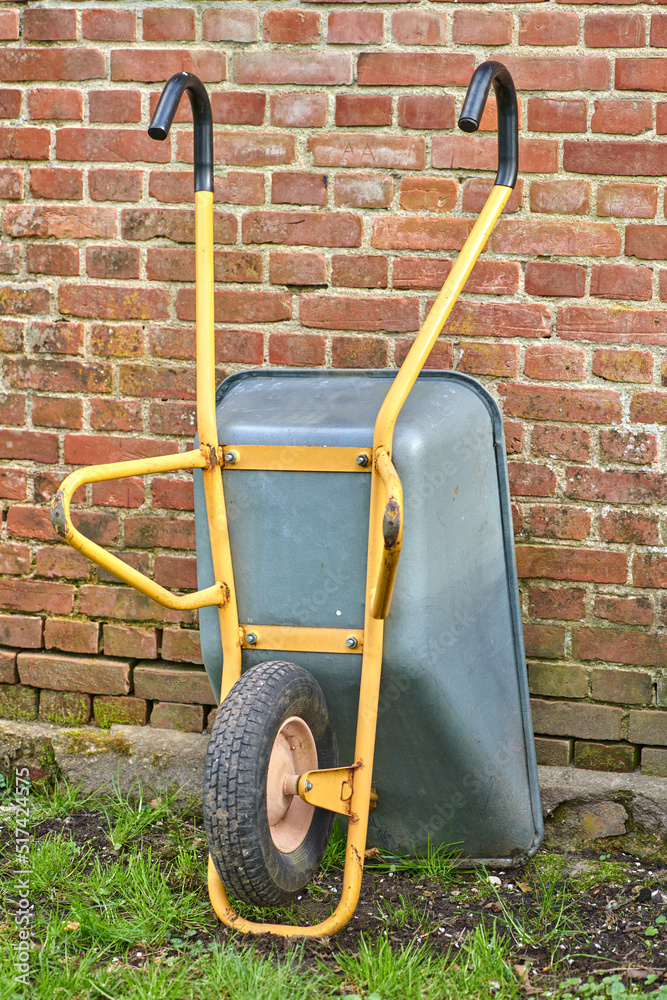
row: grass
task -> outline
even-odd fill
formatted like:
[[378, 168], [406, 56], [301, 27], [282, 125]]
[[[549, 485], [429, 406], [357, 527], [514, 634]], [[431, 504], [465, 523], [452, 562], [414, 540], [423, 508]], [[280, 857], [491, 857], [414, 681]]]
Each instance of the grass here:
[[[364, 1000], [507, 1000], [526, 995], [514, 966], [518, 950], [537, 944], [548, 951], [556, 969], [564, 942], [579, 930], [570, 908], [573, 887], [589, 888], [599, 882], [627, 879], [627, 867], [605, 861], [568, 878], [563, 856], [543, 852], [522, 870], [531, 892], [511, 909], [483, 871], [462, 872], [453, 847], [429, 847], [424, 856], [412, 859], [370, 851], [366, 865], [375, 877], [374, 934], [349, 932], [327, 942], [273, 945], [221, 931], [206, 896], [205, 843], [200, 825], [175, 813], [170, 800], [128, 802], [116, 789], [107, 796], [80, 796], [75, 789], [62, 787], [51, 793], [31, 792], [32, 824], [64, 819], [82, 808], [93, 814], [94, 843], [76, 843], [60, 830], [32, 839], [30, 896], [35, 905], [30, 996], [38, 1000], [130, 1000], [298, 1000], [324, 1000], [331, 997]], [[21, 878], [12, 860], [11, 851], [0, 855], [0, 1000], [15, 1000], [28, 994], [14, 979], [12, 956], [18, 940], [15, 914]], [[626, 987], [617, 975], [589, 982], [572, 977], [551, 988], [552, 1000], [623, 1000], [627, 997], [648, 997], [640, 987]], [[461, 904], [487, 897], [496, 903], [495, 912], [453, 938], [439, 922], [431, 900], [436, 896]], [[344, 862], [345, 834], [336, 826], [320, 872], [308, 891], [309, 901], [337, 904], [331, 887]], [[295, 909], [254, 910], [246, 906], [243, 913], [264, 920], [295, 922]], [[8, 793], [0, 801], [0, 823], [12, 828], [14, 813]], [[382, 895], [398, 878], [413, 887], [409, 894]], [[650, 1000], [667, 1000], [667, 987]], [[664, 932], [662, 923], [654, 929], [656, 938]]]

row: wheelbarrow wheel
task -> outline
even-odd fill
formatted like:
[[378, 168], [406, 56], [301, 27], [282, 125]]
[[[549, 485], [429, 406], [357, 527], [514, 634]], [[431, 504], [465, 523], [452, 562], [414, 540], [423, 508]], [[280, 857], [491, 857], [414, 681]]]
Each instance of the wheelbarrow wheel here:
[[311, 879], [320, 864], [330, 837], [334, 814], [327, 810], [316, 808], [285, 789], [286, 776], [338, 765], [337, 743], [332, 719], [320, 686], [308, 671], [294, 664], [276, 661], [258, 664], [242, 675], [221, 705], [208, 744], [205, 766], [203, 808], [208, 846], [218, 874], [231, 895], [252, 905], [271, 905], [288, 903]]

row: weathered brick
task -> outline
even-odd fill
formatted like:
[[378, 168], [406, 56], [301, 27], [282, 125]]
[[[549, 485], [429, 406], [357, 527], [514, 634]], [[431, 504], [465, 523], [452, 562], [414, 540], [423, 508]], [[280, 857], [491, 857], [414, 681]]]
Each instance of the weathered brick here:
[[378, 255], [352, 255], [334, 254], [331, 259], [332, 263], [332, 278], [331, 283], [334, 287], [386, 288], [388, 281], [388, 262], [386, 258]]
[[541, 765], [565, 767], [569, 765], [572, 759], [573, 749], [573, 740], [569, 739], [558, 739], [538, 736], [534, 738], [537, 763]]
[[579, 37], [579, 17], [575, 12], [537, 10], [520, 15], [519, 45], [530, 45], [565, 46], [577, 44]]
[[269, 211], [244, 213], [242, 227], [244, 243], [270, 243], [286, 245], [329, 246], [353, 247], [361, 245], [361, 221], [359, 217], [344, 213], [312, 212], [308, 213]]
[[91, 402], [90, 425], [92, 430], [112, 430], [116, 432], [122, 431], [127, 432], [135, 430], [140, 431], [143, 427], [143, 422], [140, 402], [93, 398]]
[[19, 38], [19, 11], [14, 9], [5, 9], [0, 12], [0, 38], [7, 40], [15, 40]]
[[28, 545], [8, 544], [0, 544], [0, 573], [11, 575], [27, 575], [30, 571], [30, 550]]
[[142, 176], [141, 171], [120, 169], [108, 169], [101, 168], [90, 170], [88, 178], [90, 198], [95, 201], [109, 201], [136, 202], [140, 200], [142, 189]]
[[263, 34], [264, 40], [277, 44], [284, 44], [299, 43], [306, 44], [319, 41], [320, 32], [320, 14], [313, 11], [306, 11], [294, 9], [266, 10], [263, 19]]
[[499, 392], [506, 397], [504, 411], [506, 415], [530, 419], [598, 423], [620, 423], [621, 416], [620, 395], [612, 390], [588, 388], [567, 388], [513, 384], [502, 384], [497, 387]]
[[544, 701], [539, 699], [530, 699], [535, 732], [544, 734], [580, 737], [585, 739], [608, 740], [621, 740], [622, 709], [579, 702]]
[[258, 34], [258, 17], [255, 12], [248, 10], [235, 10], [225, 11], [218, 9], [204, 11], [202, 21], [202, 38], [207, 41], [220, 41], [253, 42], [257, 40]]
[[345, 337], [340, 336], [332, 338], [332, 367], [337, 368], [382, 368], [387, 366], [387, 344], [379, 338], [363, 337]]
[[148, 8], [143, 11], [142, 23], [143, 29], [143, 39], [153, 41], [188, 40], [195, 40], [195, 16], [194, 11], [183, 8], [172, 9], [166, 8]]
[[627, 560], [624, 553], [600, 550], [559, 546], [535, 545], [517, 545], [516, 553], [518, 574], [519, 578], [538, 578], [606, 583], [625, 583], [627, 579]]
[[23, 22], [23, 37], [29, 41], [59, 41], [76, 39], [76, 11], [72, 9], [58, 10], [52, 10], [36, 8], [29, 8], [24, 11]]
[[67, 435], [65, 441], [65, 462], [70, 464], [85, 465], [99, 464], [100, 456], [100, 449], [103, 443], [106, 461], [110, 463], [152, 457], [177, 451], [177, 445], [162, 440], [133, 437], [116, 437], [89, 435]]
[[545, 537], [582, 540], [589, 535], [591, 527], [591, 516], [589, 512], [582, 508], [566, 506], [548, 505], [538, 505], [531, 508], [530, 521], [530, 530], [532, 535]]
[[16, 667], [16, 652], [12, 650], [0, 649], [0, 684], [15, 685], [18, 681], [18, 673]]
[[114, 320], [135, 319], [164, 319], [169, 314], [167, 293], [160, 289], [149, 289], [129, 286], [125, 287], [115, 286], [74, 284], [62, 283], [59, 289], [58, 301], [61, 313], [86, 318], [105, 318]]
[[[435, 344], [424, 364], [424, 368], [441, 370], [453, 368], [453, 347], [451, 342], [440, 338]], [[405, 360], [409, 350], [414, 342], [414, 338], [398, 339], [395, 344], [395, 361], [398, 366]], [[507, 427], [505, 429], [507, 435]]]
[[655, 392], [640, 392], [632, 396], [630, 413], [632, 421], [663, 424], [667, 422], [667, 393]]
[[628, 624], [651, 625], [653, 618], [654, 608], [653, 599], [646, 597], [620, 597], [608, 595], [599, 595], [594, 600], [594, 616], [619, 624]]
[[84, 653], [96, 655], [99, 650], [99, 634], [100, 628], [99, 623], [48, 618], [45, 623], [44, 646], [48, 649], [54, 648], [69, 652]]
[[164, 628], [162, 635], [161, 657], [165, 660], [179, 662], [202, 664], [203, 662], [198, 631], [193, 630]]
[[22, 721], [28, 721], [36, 719], [38, 715], [39, 691], [35, 688], [18, 684], [0, 684], [0, 718]]
[[113, 724], [141, 726], [146, 725], [148, 718], [148, 704], [145, 700], [129, 696], [106, 696], [102, 695], [93, 698], [93, 713], [96, 724], [101, 728], [108, 728]]
[[[452, 136], [434, 136], [432, 140], [432, 167], [451, 169], [451, 168], [489, 170], [497, 170], [497, 140], [495, 136], [479, 137], [454, 135]], [[548, 139], [519, 138], [519, 154], [523, 173], [550, 173], [558, 170], [558, 146], [555, 140]]]
[[626, 47], [637, 47], [644, 46], [646, 37], [646, 27], [644, 14], [627, 11], [612, 12], [608, 11], [586, 14], [584, 25], [584, 42], [589, 47], [613, 48]]
[[[2, 468], [0, 471], [0, 497], [7, 499], [25, 500], [27, 497], [27, 473], [25, 469], [16, 469]], [[21, 423], [23, 419], [18, 419], [14, 422]]]
[[484, 374], [511, 377], [516, 375], [518, 370], [518, 346], [510, 344], [466, 343], [462, 346], [458, 366], [460, 371], [476, 374]]
[[196, 559], [192, 557], [185, 557], [166, 555], [156, 555], [155, 562], [154, 580], [159, 585], [180, 590], [185, 589], [196, 590], [197, 586], [196, 567]]
[[647, 775], [661, 777], [667, 777], [667, 750], [644, 747], [641, 752], [641, 773]]
[[560, 658], [564, 656], [565, 629], [555, 626], [525, 623], [523, 627], [525, 648], [527, 657], [546, 658]]
[[597, 215], [602, 216], [611, 216], [645, 218], [654, 218], [657, 211], [658, 190], [656, 185], [623, 183], [598, 184], [597, 204]]
[[560, 663], [530, 663], [529, 668], [529, 681], [531, 693], [543, 696], [574, 698], [580, 699], [588, 697], [588, 676], [586, 668], [580, 666]]
[[633, 578], [635, 586], [642, 587], [663, 588], [667, 587], [667, 557], [656, 552], [636, 553], [632, 561]]
[[[424, 45], [435, 46], [447, 44], [447, 22], [446, 15], [439, 12], [407, 9], [396, 11], [391, 16], [391, 23], [392, 33], [397, 43], [401, 45]], [[487, 44], [491, 44], [490, 40]]]
[[[159, 479], [154, 479], [151, 485], [152, 503], [154, 508], [185, 510], [194, 510], [194, 497], [193, 484], [191, 480], [171, 479], [163, 476]], [[148, 653], [140, 655], [148, 657]]]
[[134, 693], [136, 697], [152, 700], [176, 702], [186, 704], [211, 704], [215, 701], [205, 670], [187, 668], [180, 664], [170, 664], [164, 661], [158, 666], [152, 663], [141, 662], [134, 668]]
[[574, 766], [592, 770], [622, 772], [631, 772], [635, 770], [639, 761], [639, 752], [637, 747], [626, 743], [611, 743], [576, 741], [574, 751]]
[[636, 346], [643, 344], [667, 344], [667, 316], [658, 310], [626, 309], [572, 305], [558, 308], [558, 331], [561, 339], [570, 340], [587, 340], [608, 343], [630, 344]]
[[549, 618], [561, 620], [579, 620], [585, 617], [585, 592], [580, 589], [541, 587], [531, 587], [529, 599], [529, 614], [534, 617], [541, 618]]
[[334, 204], [338, 207], [379, 208], [389, 207], [393, 199], [393, 180], [389, 177], [370, 174], [337, 174], [334, 179]]
[[114, 238], [117, 234], [116, 214], [114, 209], [83, 206], [62, 206], [23, 205], [6, 207], [4, 214], [3, 227], [6, 234], [16, 237], [45, 238], [49, 237], [66, 238]]
[[92, 502], [96, 505], [133, 508], [142, 506], [145, 500], [145, 488], [142, 480], [125, 478], [117, 481], [94, 483], [92, 489]]
[[307, 151], [312, 154], [314, 165], [324, 167], [371, 167], [389, 169], [422, 170], [425, 165], [426, 150], [424, 138], [385, 134], [369, 134], [368, 133], [324, 133], [314, 136], [309, 136], [307, 140]]
[[269, 362], [273, 364], [295, 366], [315, 367], [324, 365], [325, 361], [326, 343], [324, 336], [302, 334], [304, 333], [271, 333], [269, 340]]
[[586, 181], [562, 180], [551, 180], [549, 181], [533, 181], [530, 186], [530, 211], [536, 213], [548, 213], [589, 215], [590, 209], [590, 183]]
[[75, 691], [50, 690], [42, 690], [40, 694], [39, 707], [39, 718], [44, 721], [50, 722], [63, 726], [75, 726], [88, 724], [91, 713], [91, 695]]
[[328, 25], [327, 40], [329, 44], [381, 44], [384, 39], [384, 17], [381, 11], [358, 10], [360, 11], [335, 11], [328, 14]]
[[4, 199], [9, 199], [20, 200], [23, 196], [23, 172], [15, 168], [8, 167], [0, 168], [0, 197]]
[[173, 74], [183, 71], [194, 73], [205, 83], [216, 83], [226, 79], [226, 58], [224, 54], [208, 49], [165, 49], [136, 47], [131, 49], [120, 49], [112, 50], [110, 56], [111, 81], [151, 82], [168, 80]]
[[335, 122], [337, 126], [342, 127], [377, 126], [390, 125], [392, 118], [392, 98], [387, 95], [350, 95], [340, 94], [336, 96], [335, 109]]
[[[82, 555], [74, 550], [64, 546], [56, 546], [48, 545], [37, 550], [35, 568], [37, 576], [49, 579], [59, 579], [82, 580], [88, 577], [91, 566], [90, 562]], [[54, 536], [47, 537], [47, 541], [54, 541]], [[80, 652], [91, 652], [86, 649]], [[98, 652], [96, 648], [92, 652]]]
[[78, 276], [80, 272], [80, 260], [78, 248], [68, 245], [48, 244], [44, 245], [36, 244], [28, 244], [26, 255], [26, 268], [28, 273], [49, 274], [54, 274], [66, 276]]
[[28, 93], [28, 110], [31, 119], [36, 120], [83, 120], [83, 98], [80, 91], [67, 89], [36, 88]]
[[127, 694], [130, 689], [130, 666], [128, 661], [93, 657], [69, 657], [47, 653], [19, 653], [18, 658], [19, 675], [23, 684], [33, 684], [37, 687], [48, 687], [55, 690], [80, 691], [95, 694]]
[[29, 617], [25, 615], [10, 615], [0, 614], [0, 644], [7, 646], [26, 648], [41, 648], [44, 624], [44, 619], [40, 617]]
[[620, 670], [601, 668], [593, 668], [591, 672], [592, 690], [592, 696], [594, 700], [624, 704], [637, 704], [641, 705], [650, 704], [652, 697], [652, 679], [650, 673], [642, 671]]
[[594, 100], [594, 111], [591, 121], [591, 131], [595, 133], [607, 133], [627, 135], [636, 135], [651, 129], [653, 124], [653, 115], [651, 103], [647, 101], [629, 101], [607, 100]]
[[[573, 628], [572, 643], [574, 656], [578, 659], [656, 667], [667, 665], [667, 637], [648, 633], [604, 628]], [[631, 685], [637, 684], [639, 689], [644, 690], [645, 682], [632, 680], [643, 675], [627, 672], [629, 678], [619, 678], [618, 683], [618, 691], [622, 690], [624, 679]], [[615, 681], [604, 678], [600, 681], [612, 691]], [[620, 696], [614, 699], [608, 697], [604, 700], [626, 700]]]
[[600, 432], [600, 447], [601, 457], [608, 461], [621, 462], [630, 462], [634, 464], [649, 464], [657, 458], [657, 440], [655, 435], [637, 431], [622, 431], [615, 429], [605, 429]]
[[660, 544], [659, 524], [657, 515], [647, 515], [625, 510], [614, 510], [601, 513], [599, 521], [599, 535], [605, 541], [612, 541], [626, 544], [655, 545]]
[[285, 172], [273, 173], [271, 181], [271, 201], [275, 204], [317, 205], [324, 206], [327, 202], [327, 180], [326, 175], [314, 174], [299, 172], [283, 171]]
[[408, 211], [422, 211], [449, 212], [455, 207], [458, 187], [457, 182], [449, 178], [418, 177], [412, 178], [406, 177], [401, 179], [400, 194], [400, 207]]
[[103, 628], [103, 639], [104, 653], [108, 656], [155, 659], [157, 655], [157, 631], [153, 628], [145, 628], [119, 625], [105, 624]]
[[106, 41], [134, 41], [136, 37], [136, 14], [131, 11], [96, 9], [82, 11], [82, 34], [85, 39]]
[[502, 11], [485, 12], [456, 10], [453, 19], [453, 42], [465, 44], [498, 45], [508, 44], [512, 37], [512, 18], [509, 13]]
[[448, 95], [405, 95], [399, 97], [397, 102], [398, 114], [398, 122], [402, 127], [423, 130], [453, 128], [455, 121], [455, 103], [452, 97]]
[[639, 267], [628, 267], [624, 265], [602, 265], [594, 264], [591, 270], [591, 295], [615, 300], [624, 299], [647, 301], [652, 298], [652, 291], [653, 275], [651, 269]]
[[528, 261], [525, 266], [525, 291], [531, 295], [562, 297], [583, 297], [585, 293], [586, 275], [586, 268], [581, 265], [565, 262], [537, 261]]
[[581, 256], [617, 256], [621, 250], [621, 237], [614, 224], [583, 221], [520, 221], [506, 220], [498, 223], [492, 238], [493, 250], [498, 253], [514, 253], [548, 255]]
[[635, 743], [659, 746], [667, 746], [667, 712], [661, 711], [651, 711], [631, 710], [629, 717], [629, 740]]
[[585, 378], [586, 355], [582, 349], [558, 345], [539, 344], [527, 347], [525, 352], [524, 369], [526, 376], [532, 379], [564, 381], [579, 381]]
[[662, 473], [634, 470], [605, 470], [581, 467], [570, 467], [566, 469], [565, 495], [573, 499], [609, 502], [634, 503], [646, 503], [663, 502], [667, 496], [667, 483]]
[[0, 53], [0, 80], [11, 81], [81, 81], [91, 79], [104, 78], [106, 74], [106, 61], [104, 53], [97, 49], [78, 47], [51, 46], [31, 48], [4, 48]]
[[350, 53], [330, 52], [313, 51], [301, 53], [285, 53], [281, 51], [245, 52], [234, 53], [234, 80], [240, 84], [288, 84], [311, 85], [348, 85], [352, 83], [352, 59]]
[[91, 123], [111, 122], [126, 123], [135, 123], [141, 121], [141, 96], [139, 91], [109, 90], [91, 91], [89, 95], [89, 119]]
[[158, 702], [153, 708], [150, 718], [150, 725], [154, 728], [183, 731], [184, 732], [202, 732], [204, 727], [204, 718], [203, 707], [199, 705], [174, 704], [165, 702]]
[[277, 93], [270, 96], [270, 119], [272, 125], [288, 127], [320, 127], [326, 125], [327, 113], [327, 94], [289, 93]]
[[391, 52], [375, 53], [360, 53], [357, 63], [357, 83], [362, 86], [458, 86], [467, 86], [474, 67], [474, 59], [472, 55], [453, 53]]
[[576, 173], [630, 176], [661, 176], [667, 144], [658, 142], [646, 143], [639, 141], [591, 141], [565, 139], [563, 146], [563, 169]]
[[297, 285], [323, 285], [327, 284], [326, 275], [326, 260], [322, 254], [312, 253], [291, 253], [271, 252], [269, 256], [269, 279], [272, 284]]
[[300, 297], [299, 310], [300, 321], [306, 326], [326, 329], [398, 332], [405, 332], [419, 329], [419, 303], [413, 299], [384, 296], [378, 298], [310, 293], [305, 293]]

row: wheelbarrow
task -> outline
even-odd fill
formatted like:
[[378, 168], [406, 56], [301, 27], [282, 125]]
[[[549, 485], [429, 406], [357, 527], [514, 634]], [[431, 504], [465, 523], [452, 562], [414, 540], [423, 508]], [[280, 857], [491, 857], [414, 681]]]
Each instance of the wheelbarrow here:
[[[476, 68], [458, 124], [467, 133], [477, 130], [491, 85], [498, 107], [498, 170], [494, 186], [400, 371], [254, 370], [233, 374], [216, 390], [214, 377], [212, 120], [207, 92], [198, 77], [182, 72], [167, 81], [149, 128], [151, 138], [166, 139], [184, 91], [193, 108], [196, 247], [197, 438], [194, 449], [184, 454], [84, 468], [67, 476], [51, 505], [54, 528], [69, 544], [132, 586], [170, 609], [199, 609], [202, 655], [219, 708], [209, 741], [204, 775], [204, 816], [209, 848], [209, 895], [220, 920], [243, 932], [316, 937], [336, 933], [351, 918], [359, 897], [366, 849], [374, 845], [389, 853], [419, 855], [442, 843], [456, 843], [464, 857], [508, 866], [533, 854], [542, 840], [542, 820], [530, 713], [502, 422], [494, 398], [474, 379], [455, 372], [421, 369], [514, 187], [518, 164], [518, 108], [512, 79], [504, 65], [490, 60]], [[198, 591], [174, 595], [80, 534], [70, 521], [70, 497], [84, 483], [186, 469], [194, 470]], [[332, 914], [314, 927], [262, 923], [240, 917], [226, 895], [256, 906], [287, 903], [309, 882], [323, 857], [336, 814], [348, 831], [341, 899]]]

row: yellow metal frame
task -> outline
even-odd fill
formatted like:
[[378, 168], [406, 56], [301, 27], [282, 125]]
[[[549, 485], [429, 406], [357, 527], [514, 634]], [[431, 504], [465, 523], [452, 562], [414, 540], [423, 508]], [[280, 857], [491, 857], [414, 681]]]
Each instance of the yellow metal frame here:
[[[377, 414], [372, 449], [219, 445], [216, 426], [213, 294], [213, 193], [196, 191], [196, 323], [198, 451], [158, 458], [90, 467], [69, 475], [52, 503], [55, 529], [71, 545], [143, 593], [167, 607], [181, 609], [217, 605], [222, 636], [223, 664], [220, 702], [241, 675], [241, 648], [362, 652], [362, 660], [354, 764], [346, 767], [309, 772], [298, 779], [296, 792], [310, 803], [347, 815], [349, 821], [343, 884], [339, 904], [329, 918], [314, 926], [289, 926], [246, 920], [234, 911], [210, 857], [208, 869], [209, 896], [220, 921], [242, 932], [317, 937], [334, 934], [348, 922], [357, 905], [361, 887], [369, 813], [375, 798], [371, 785], [382, 660], [384, 621], [388, 612], [400, 552], [403, 516], [402, 485], [392, 461], [393, 430], [399, 413], [473, 267], [511, 193], [512, 188], [496, 184]], [[226, 471], [252, 469], [295, 471], [356, 471], [372, 473], [364, 630], [298, 629], [287, 626], [241, 625], [238, 619], [221, 468]], [[202, 469], [216, 585], [193, 594], [175, 596], [84, 537], [72, 525], [69, 508], [73, 493], [83, 483], [192, 468]], [[348, 637], [357, 640], [354, 650], [345, 646]], [[252, 631], [255, 642], [247, 642]]]

